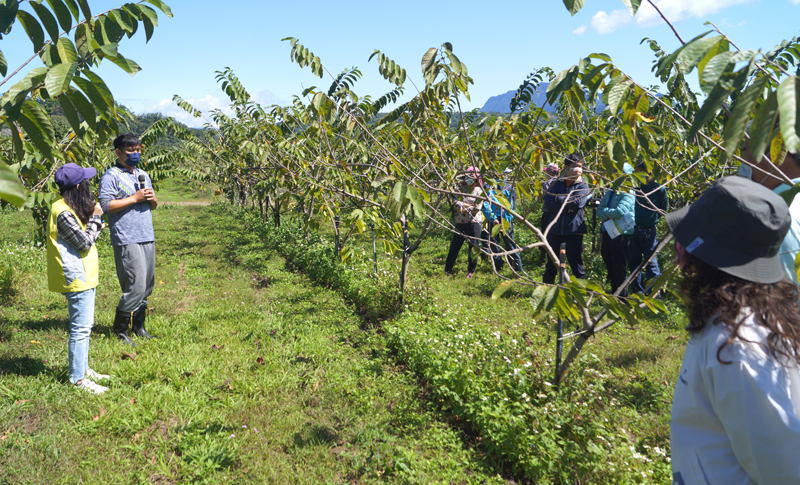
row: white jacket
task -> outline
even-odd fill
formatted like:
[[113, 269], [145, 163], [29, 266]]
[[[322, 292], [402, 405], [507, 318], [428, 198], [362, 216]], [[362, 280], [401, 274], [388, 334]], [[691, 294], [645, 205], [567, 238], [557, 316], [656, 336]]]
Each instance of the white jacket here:
[[716, 352], [731, 334], [724, 323], [707, 324], [701, 332], [691, 337], [684, 354], [681, 370], [674, 392], [671, 420], [671, 448], [673, 483], [682, 485], [705, 484], [735, 485], [742, 484], [800, 484], [800, 370], [796, 364], [782, 365], [768, 353], [765, 343], [769, 332], [748, 316], [738, 333], [750, 343], [739, 339], [725, 347], [720, 356], [727, 364], [719, 363]]

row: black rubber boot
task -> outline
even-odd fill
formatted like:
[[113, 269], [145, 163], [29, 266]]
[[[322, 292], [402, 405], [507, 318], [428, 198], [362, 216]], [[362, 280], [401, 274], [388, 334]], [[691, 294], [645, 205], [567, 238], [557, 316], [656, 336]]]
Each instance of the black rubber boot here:
[[133, 312], [132, 323], [132, 330], [133, 334], [148, 340], [152, 338], [158, 338], [151, 335], [147, 332], [145, 328], [145, 324], [147, 309], [147, 305], [143, 304], [140, 308]]
[[129, 327], [133, 319], [133, 313], [129, 312], [121, 311], [117, 308], [113, 325], [113, 331], [123, 343], [135, 348], [135, 344], [131, 339], [129, 335]]

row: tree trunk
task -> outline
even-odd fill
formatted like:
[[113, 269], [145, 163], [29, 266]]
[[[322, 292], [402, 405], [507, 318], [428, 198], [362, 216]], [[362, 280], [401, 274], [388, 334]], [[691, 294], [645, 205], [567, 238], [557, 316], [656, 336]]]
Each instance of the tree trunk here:
[[408, 231], [408, 221], [406, 217], [402, 215], [403, 239], [403, 252], [401, 268], [399, 278], [400, 300], [400, 311], [403, 312], [405, 282], [407, 275], [408, 267], [411, 255]]

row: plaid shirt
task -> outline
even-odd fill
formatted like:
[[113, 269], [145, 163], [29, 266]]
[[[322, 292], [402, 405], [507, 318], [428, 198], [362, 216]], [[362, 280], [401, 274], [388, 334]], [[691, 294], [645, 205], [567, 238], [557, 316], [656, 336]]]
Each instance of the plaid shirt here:
[[75, 216], [70, 211], [64, 211], [57, 216], [57, 227], [58, 235], [68, 244], [80, 252], [86, 251], [90, 249], [97, 239], [102, 228], [101, 216], [97, 215], [92, 215], [87, 225], [86, 231], [82, 230]]

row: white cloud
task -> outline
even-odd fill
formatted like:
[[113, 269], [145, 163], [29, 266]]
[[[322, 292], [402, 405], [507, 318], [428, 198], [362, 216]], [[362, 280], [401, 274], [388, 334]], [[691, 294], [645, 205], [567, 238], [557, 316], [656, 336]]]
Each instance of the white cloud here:
[[208, 94], [202, 98], [189, 98], [184, 100], [203, 113], [204, 117], [195, 118], [178, 106], [175, 102], [170, 99], [164, 99], [157, 102], [148, 99], [144, 104], [146, 112], [158, 112], [168, 117], [172, 117], [176, 120], [190, 127], [197, 128], [202, 127], [206, 122], [211, 120], [210, 116], [210, 112], [215, 109], [220, 109], [230, 117], [233, 113], [230, 107], [230, 102], [226, 99], [224, 99]]
[[279, 99], [275, 94], [268, 90], [263, 90], [255, 93], [251, 93], [251, 97], [258, 103], [264, 107], [276, 104], [280, 106], [285, 106], [289, 104], [286, 101]]
[[[227, 98], [222, 98], [209, 94], [201, 98], [188, 98], [184, 100], [203, 113], [203, 117], [195, 118], [178, 106], [175, 102], [170, 99], [164, 99], [160, 101], [147, 100], [144, 102], [145, 112], [158, 112], [165, 116], [172, 117], [176, 120], [190, 127], [195, 128], [203, 127], [206, 122], [213, 121], [211, 117], [211, 112], [216, 109], [219, 109], [228, 116], [233, 116], [233, 111], [230, 107], [231, 103]], [[282, 105], [286, 105], [286, 102], [278, 98], [271, 92], [267, 90], [263, 90], [255, 93], [251, 93], [253, 100], [265, 107], [275, 104]]]
[[589, 26], [587, 25], [581, 25], [572, 32], [573, 34], [582, 35], [588, 30]]
[[611, 33], [633, 20], [628, 10], [624, 9], [620, 10], [615, 10], [608, 14], [604, 11], [598, 11], [593, 17], [591, 23], [591, 27], [600, 34]]
[[800, 0], [790, 0], [790, 3], [796, 5], [800, 5]]
[[[655, 3], [661, 11], [672, 24], [689, 18], [702, 18], [732, 6], [750, 2], [754, 0], [660, 0]], [[618, 9], [611, 12], [599, 11], [593, 16], [590, 28], [600, 34], [612, 33], [630, 22], [633, 18], [627, 9]], [[635, 23], [638, 28], [644, 28], [663, 23], [663, 20], [657, 11], [648, 2], [642, 2], [635, 18]], [[582, 26], [572, 32], [581, 35], [587, 30], [588, 26]], [[800, 0], [788, 0], [792, 3], [800, 5]]]
[[[702, 18], [719, 11], [732, 6], [751, 2], [753, 0], [662, 0], [655, 3], [667, 19], [673, 23], [690, 18]], [[663, 20], [656, 10], [648, 3], [643, 2], [636, 16], [636, 25], [640, 28], [652, 26], [663, 22]]]

